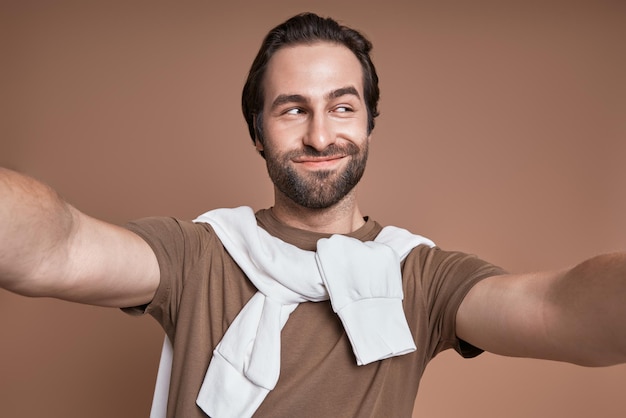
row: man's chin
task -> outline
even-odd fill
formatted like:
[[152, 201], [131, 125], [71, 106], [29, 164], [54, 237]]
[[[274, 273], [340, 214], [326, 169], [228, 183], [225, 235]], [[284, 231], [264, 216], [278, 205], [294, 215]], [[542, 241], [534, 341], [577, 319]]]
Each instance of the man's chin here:
[[312, 210], [320, 210], [332, 208], [341, 202], [351, 191], [353, 187], [338, 187], [334, 181], [326, 184], [317, 182], [314, 187], [309, 183], [308, 187], [299, 187], [295, 189], [285, 190], [282, 193], [297, 205], [304, 208]]

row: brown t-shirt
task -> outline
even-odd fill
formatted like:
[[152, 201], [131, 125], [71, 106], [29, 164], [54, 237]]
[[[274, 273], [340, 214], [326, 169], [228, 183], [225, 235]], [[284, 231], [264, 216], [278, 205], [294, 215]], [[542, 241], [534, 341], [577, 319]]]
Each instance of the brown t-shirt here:
[[[428, 362], [443, 349], [453, 348], [466, 357], [475, 356], [482, 351], [459, 340], [455, 332], [455, 316], [463, 297], [474, 284], [483, 278], [502, 273], [500, 269], [470, 255], [421, 245], [415, 248], [403, 263], [404, 310], [417, 347], [413, 353], [376, 362], [363, 366], [357, 366], [349, 341], [339, 319], [328, 302], [308, 302], [300, 304], [291, 315], [282, 332], [281, 364], [280, 379], [257, 411], [254, 417], [410, 417], [421, 377]], [[155, 251], [161, 271], [161, 282], [153, 300], [145, 310], [159, 321], [174, 345], [174, 353], [167, 418], [204, 418], [204, 414], [196, 405], [195, 401], [214, 349], [230, 324], [256, 290], [223, 247], [210, 225], [167, 218], [147, 218], [128, 224], [128, 228], [143, 237]], [[302, 249], [315, 250], [317, 240], [328, 235], [299, 230], [280, 223], [268, 209], [257, 213], [257, 222], [271, 234]], [[349, 235], [364, 241], [374, 240], [382, 227], [377, 223], [368, 219], [364, 226]]]

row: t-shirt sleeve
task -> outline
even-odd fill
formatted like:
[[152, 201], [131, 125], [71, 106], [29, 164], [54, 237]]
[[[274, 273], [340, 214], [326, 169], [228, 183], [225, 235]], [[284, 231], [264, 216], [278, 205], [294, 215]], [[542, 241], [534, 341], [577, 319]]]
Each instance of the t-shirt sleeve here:
[[152, 301], [148, 305], [124, 308], [123, 311], [132, 315], [149, 314], [159, 322], [171, 338], [173, 338], [179, 305], [185, 282], [185, 270], [204, 249], [208, 240], [215, 236], [209, 232], [206, 224], [198, 224], [166, 217], [151, 217], [130, 222], [124, 226], [131, 231], [137, 234], [147, 242], [155, 253], [160, 269], [160, 283]]
[[407, 258], [404, 267], [405, 274], [413, 275], [412, 285], [408, 287], [408, 292], [413, 292], [412, 297], [421, 302], [422, 311], [416, 313], [421, 316], [418, 321], [422, 334], [418, 337], [423, 347], [430, 350], [429, 354], [431, 358], [445, 349], [453, 348], [462, 356], [468, 358], [478, 356], [483, 350], [459, 339], [456, 334], [456, 315], [462, 301], [471, 288], [481, 280], [495, 275], [504, 274], [504, 270], [480, 259], [473, 255], [460, 252], [444, 251], [437, 247], [419, 246]]

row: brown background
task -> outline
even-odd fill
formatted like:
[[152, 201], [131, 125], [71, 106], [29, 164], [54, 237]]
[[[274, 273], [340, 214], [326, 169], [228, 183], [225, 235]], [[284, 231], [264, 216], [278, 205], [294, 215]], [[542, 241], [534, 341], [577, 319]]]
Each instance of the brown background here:
[[[327, 1], [321, 2], [277, 1], [248, 5], [239, 2], [91, 1], [1, 1], [0, 163], [45, 180], [86, 213], [117, 223], [146, 215], [169, 215], [189, 219], [210, 208], [244, 205], [260, 208], [272, 204], [272, 194], [262, 161], [253, 151], [239, 108], [239, 94], [249, 65], [267, 29], [298, 12], [308, 10], [331, 16], [359, 29], [372, 39], [382, 87], [381, 114], [374, 135], [370, 164], [359, 192], [363, 210], [381, 222], [397, 224], [434, 239], [442, 247], [475, 253], [514, 272], [565, 267], [601, 252], [626, 249], [626, 166], [626, 3], [620, 1], [554, 2], [491, 2]], [[147, 417], [162, 336], [159, 326], [150, 318], [129, 318], [118, 311], [47, 300], [31, 300], [0, 291], [0, 415], [4, 417]], [[417, 416], [438, 418], [462, 414], [467, 417], [620, 417], [626, 415], [626, 366], [590, 369], [543, 361], [502, 358], [488, 354], [467, 362], [446, 352], [428, 368], [417, 402]]]

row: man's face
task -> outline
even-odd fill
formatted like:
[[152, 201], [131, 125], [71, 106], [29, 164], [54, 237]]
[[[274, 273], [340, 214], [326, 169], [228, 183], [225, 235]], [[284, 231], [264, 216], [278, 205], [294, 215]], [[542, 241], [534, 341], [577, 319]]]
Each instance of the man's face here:
[[363, 97], [363, 79], [361, 65], [352, 52], [344, 46], [328, 43], [318, 43], [283, 48], [276, 52], [269, 62], [264, 79], [263, 145], [257, 140], [257, 148], [264, 151], [269, 175], [278, 191], [300, 206], [317, 209], [333, 206], [352, 191], [364, 172], [370, 139], [367, 130], [367, 110]]

